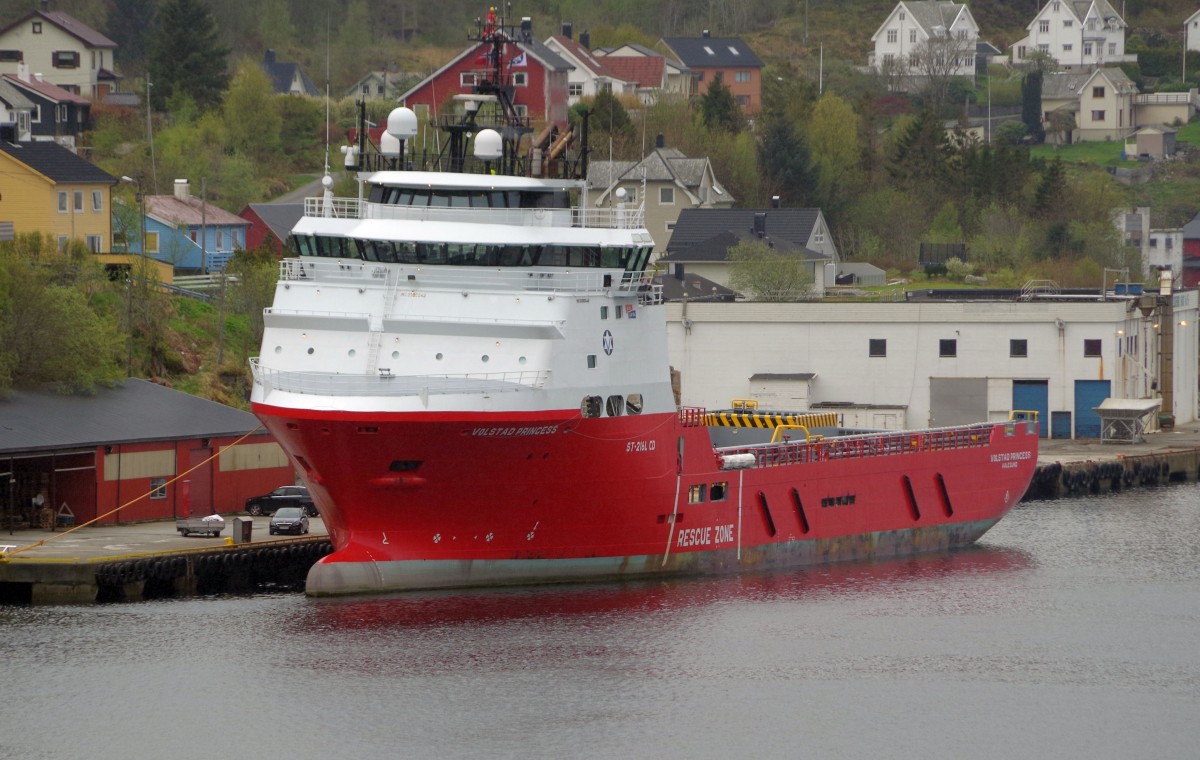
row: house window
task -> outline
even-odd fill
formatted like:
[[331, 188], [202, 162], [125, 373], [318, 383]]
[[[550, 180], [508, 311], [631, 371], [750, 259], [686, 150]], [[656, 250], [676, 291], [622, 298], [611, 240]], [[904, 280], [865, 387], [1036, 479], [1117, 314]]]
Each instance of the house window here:
[[750, 104], [750, 96], [746, 95], [739, 95], [735, 97], [735, 99], [740, 107], [747, 108]]
[[377, 85], [376, 92], [378, 96], [382, 97], [386, 95], [386, 85], [381, 83], [381, 84]]
[[155, 500], [167, 499], [166, 482], [166, 478], [160, 477], [150, 479], [150, 499]]
[[1105, 120], [1105, 110], [1093, 110], [1091, 113], [1091, 119], [1097, 122], [1101, 122]]
[[360, 93], [363, 95], [368, 95], [370, 88], [369, 84], [363, 83], [360, 88]]
[[19, 50], [0, 50], [0, 62], [19, 62], [23, 60], [23, 52]]
[[1038, 44], [1038, 51], [1049, 54], [1049, 44]]
[[1049, 20], [1041, 20], [1039, 23], [1039, 33], [1048, 33], [1050, 24]]
[[887, 30], [887, 42], [894, 45], [898, 40], [898, 34], [897, 30]]
[[1116, 55], [1116, 43], [1108, 43], [1108, 55]]
[[919, 56], [915, 53], [910, 53], [909, 58], [909, 65], [915, 67], [919, 65]]
[[1149, 243], [1149, 247], [1153, 249], [1158, 247], [1158, 242], [1157, 238], [1151, 238]]
[[1092, 96], [1095, 98], [1105, 98], [1105, 88], [1102, 86], [1098, 86], [1092, 88]]
[[145, 234], [145, 253], [155, 253], [159, 252], [159, 233], [148, 231]]
[[83, 191], [78, 190], [73, 192], [74, 208], [74, 212], [80, 212], [84, 210], [84, 195]]
[[1091, 56], [1093, 50], [1092, 43], [1088, 42], [1084, 42], [1084, 56]]
[[887, 357], [886, 349], [887, 343], [886, 339], [869, 339], [869, 357]]
[[518, 117], [524, 118], [528, 118], [528, 106], [523, 104], [514, 104], [515, 111]]
[[584, 85], [581, 83], [569, 83], [568, 88], [568, 95], [571, 97], [581, 97], [583, 94]]
[[1063, 47], [1063, 52], [1071, 52], [1073, 48], [1073, 44], [1064, 44]]
[[78, 52], [74, 51], [55, 51], [52, 55], [52, 65], [56, 68], [79, 68], [80, 56]]
[[69, 240], [67, 236], [59, 236], [57, 243], [59, 252], [65, 251]]
[[476, 82], [475, 74], [471, 72], [460, 73], [460, 86], [467, 87], [473, 87]]
[[1168, 251], [1173, 249], [1173, 238], [1165, 238], [1165, 247]]
[[814, 231], [813, 240], [814, 244], [823, 244], [825, 241], [825, 233], [823, 228], [819, 228]]
[[660, 205], [674, 205], [674, 187], [662, 187], [659, 192], [660, 197], [659, 201]]
[[1057, 13], [1060, 9], [1060, 1], [1056, 0], [1053, 3], [1053, 11]]
[[915, 44], [917, 41], [917, 35], [915, 29], [910, 29], [909, 42]]
[[525, 72], [518, 72], [512, 74], [513, 85], [519, 87], [527, 86], [528, 80], [528, 74]]
[[92, 210], [95, 212], [101, 212], [103, 209], [103, 196], [101, 190], [92, 190]]
[[1072, 28], [1073, 26], [1073, 21], [1070, 19], [1064, 19], [1063, 22], [1063, 27], [1066, 28]]
[[56, 120], [57, 123], [66, 123], [68, 120], [69, 113], [67, 104], [60, 104], [55, 108]]
[[891, 53], [885, 53], [883, 56], [883, 61], [886, 63], [891, 63], [894, 59], [894, 55]]
[[739, 83], [747, 83], [751, 81], [751, 73], [748, 71], [737, 71], [735, 75], [735, 81]]
[[32, 21], [32, 34], [42, 34], [42, 21]]
[[86, 243], [89, 249], [94, 253], [99, 253], [101, 246], [101, 237], [98, 235], [86, 235]]
[[957, 357], [957, 343], [956, 339], [939, 339], [939, 357]]
[[1017, 358], [1025, 358], [1028, 356], [1027, 349], [1027, 339], [1010, 339], [1010, 357]]
[[1083, 341], [1084, 345], [1084, 357], [1101, 357], [1101, 349], [1102, 341], [1099, 339], [1086, 339]]
[[58, 211], [61, 213], [65, 213], [69, 210], [68, 201], [68, 194], [64, 191], [60, 191], [58, 194]]

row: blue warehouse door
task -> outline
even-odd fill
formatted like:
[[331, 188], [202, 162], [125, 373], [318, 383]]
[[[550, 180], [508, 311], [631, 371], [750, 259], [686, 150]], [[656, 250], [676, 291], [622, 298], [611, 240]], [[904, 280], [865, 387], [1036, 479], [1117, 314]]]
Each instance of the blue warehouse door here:
[[1017, 410], [1034, 411], [1038, 412], [1039, 430], [1039, 436], [1043, 438], [1047, 437], [1050, 428], [1048, 410], [1048, 380], [1013, 380], [1012, 409]]
[[1075, 438], [1101, 438], [1101, 421], [1099, 415], [1092, 410], [1100, 405], [1104, 400], [1110, 396], [1111, 382], [1107, 380], [1077, 380], [1075, 384]]

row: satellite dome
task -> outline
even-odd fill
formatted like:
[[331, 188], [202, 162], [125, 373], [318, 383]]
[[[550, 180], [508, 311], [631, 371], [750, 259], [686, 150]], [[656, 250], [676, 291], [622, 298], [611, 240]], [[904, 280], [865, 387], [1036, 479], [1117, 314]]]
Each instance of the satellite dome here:
[[485, 161], [499, 160], [503, 153], [503, 142], [499, 133], [492, 129], [483, 129], [476, 135], [474, 145], [474, 153], [476, 158]]
[[391, 111], [388, 116], [386, 133], [400, 140], [406, 140], [416, 136], [418, 129], [418, 120], [414, 111], [405, 107], [400, 107]]
[[384, 155], [390, 157], [397, 157], [401, 155], [402, 147], [402, 143], [401, 139], [395, 136], [389, 131], [381, 135], [380, 140], [380, 152]]

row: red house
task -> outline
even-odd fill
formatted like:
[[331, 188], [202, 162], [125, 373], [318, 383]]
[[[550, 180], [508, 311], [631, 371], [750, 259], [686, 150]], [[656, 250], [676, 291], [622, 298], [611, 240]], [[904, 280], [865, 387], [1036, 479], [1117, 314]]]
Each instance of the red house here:
[[246, 250], [254, 250], [266, 244], [277, 254], [284, 254], [287, 242], [292, 229], [303, 215], [304, 203], [265, 203], [248, 205], [237, 215], [251, 223], [246, 232]]
[[[507, 83], [513, 86], [513, 100], [518, 116], [529, 119], [530, 123], [567, 125], [568, 72], [572, 68], [566, 61], [532, 36], [532, 28], [528, 19], [524, 19], [519, 29], [513, 29], [510, 40], [502, 45], [503, 72]], [[400, 102], [423, 116], [435, 119], [443, 114], [455, 94], [473, 94], [476, 82], [488, 76], [493, 69], [489, 58], [493, 44], [482, 41], [469, 48], [401, 96]]]
[[1190, 222], [1183, 227], [1183, 242], [1182, 283], [1185, 288], [1200, 287], [1200, 214], [1197, 214]]

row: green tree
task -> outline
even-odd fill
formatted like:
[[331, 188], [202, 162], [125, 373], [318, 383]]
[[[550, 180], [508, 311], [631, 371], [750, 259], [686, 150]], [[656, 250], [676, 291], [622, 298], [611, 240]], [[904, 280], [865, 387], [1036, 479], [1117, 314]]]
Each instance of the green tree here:
[[827, 93], [817, 101], [805, 128], [816, 171], [818, 191], [816, 196], [827, 217], [837, 215], [862, 182], [860, 166], [859, 119], [852, 106], [833, 93]]
[[230, 145], [234, 150], [259, 162], [268, 162], [279, 152], [281, 145], [282, 120], [269, 79], [258, 64], [244, 60], [238, 67], [223, 101], [224, 123]]
[[741, 129], [743, 121], [739, 105], [730, 90], [723, 82], [719, 72], [710, 83], [705, 93], [700, 96], [699, 111], [702, 124], [707, 128], [713, 130], [721, 130], [733, 133]]
[[814, 166], [809, 148], [804, 138], [795, 128], [791, 122], [781, 118], [774, 118], [767, 121], [758, 151], [758, 166], [765, 194], [779, 197], [781, 204], [788, 207], [804, 207], [812, 205], [817, 196], [819, 180], [818, 170]]
[[117, 45], [113, 53], [115, 62], [119, 64], [124, 75], [141, 74], [144, 70], [151, 30], [154, 22], [155, 8], [154, 0], [111, 0], [105, 32]]
[[178, 95], [186, 96], [202, 108], [218, 105], [228, 82], [228, 63], [229, 49], [220, 44], [217, 27], [212, 15], [200, 0], [168, 0], [160, 8], [155, 21], [154, 41], [149, 56], [149, 72], [153, 86], [151, 99], [155, 108], [161, 110]]
[[811, 294], [812, 278], [803, 259], [799, 255], [778, 252], [760, 240], [745, 240], [730, 249], [727, 257], [731, 264], [730, 286], [735, 290], [748, 296], [751, 300], [770, 302], [793, 302], [802, 300]]
[[1035, 70], [1028, 73], [1023, 77], [1021, 89], [1022, 97], [1022, 121], [1026, 126], [1028, 134], [1038, 143], [1044, 142], [1044, 132], [1041, 117], [1042, 88], [1043, 76], [1041, 70]]

